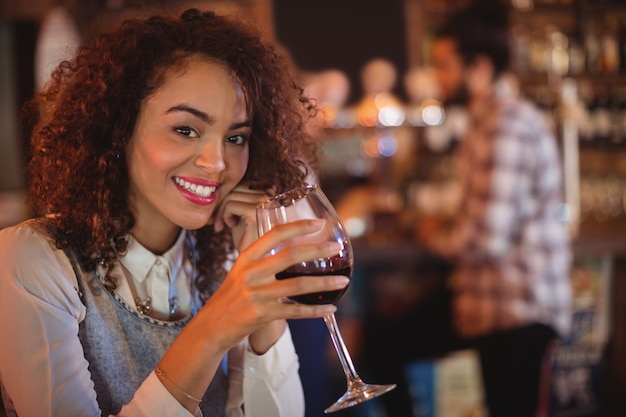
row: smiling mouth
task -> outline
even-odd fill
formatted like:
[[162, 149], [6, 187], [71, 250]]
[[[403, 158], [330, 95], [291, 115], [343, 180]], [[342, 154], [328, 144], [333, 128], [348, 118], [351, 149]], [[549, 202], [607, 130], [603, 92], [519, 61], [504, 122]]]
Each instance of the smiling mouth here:
[[215, 192], [216, 188], [215, 186], [202, 185], [198, 184], [191, 183], [182, 179], [178, 177], [174, 177], [176, 184], [185, 190], [195, 195], [202, 197], [208, 197]]

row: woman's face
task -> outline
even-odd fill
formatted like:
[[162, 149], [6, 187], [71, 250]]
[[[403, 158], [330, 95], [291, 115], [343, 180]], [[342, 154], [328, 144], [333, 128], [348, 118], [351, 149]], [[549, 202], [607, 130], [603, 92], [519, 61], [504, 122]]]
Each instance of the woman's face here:
[[251, 133], [243, 92], [231, 73], [224, 65], [208, 60], [192, 59], [183, 71], [175, 71], [167, 77], [165, 83], [152, 95], [143, 101], [134, 131], [128, 146], [127, 158], [130, 180], [130, 205], [137, 222], [132, 232], [140, 242], [149, 236], [166, 235], [171, 238], [177, 234], [180, 226], [187, 229], [197, 229], [207, 224], [218, 205], [243, 177], [248, 163], [248, 139]]

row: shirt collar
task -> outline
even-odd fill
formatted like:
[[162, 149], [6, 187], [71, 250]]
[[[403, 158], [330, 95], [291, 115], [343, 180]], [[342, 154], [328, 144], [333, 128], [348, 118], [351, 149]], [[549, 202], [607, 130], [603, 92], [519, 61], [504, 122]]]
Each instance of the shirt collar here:
[[130, 273], [137, 281], [142, 282], [145, 280], [155, 263], [159, 258], [167, 263], [171, 277], [176, 277], [182, 265], [183, 260], [184, 246], [186, 231], [182, 229], [174, 245], [166, 252], [160, 256], [156, 255], [142, 245], [131, 236], [129, 238], [129, 243], [126, 255], [121, 258], [120, 262]]

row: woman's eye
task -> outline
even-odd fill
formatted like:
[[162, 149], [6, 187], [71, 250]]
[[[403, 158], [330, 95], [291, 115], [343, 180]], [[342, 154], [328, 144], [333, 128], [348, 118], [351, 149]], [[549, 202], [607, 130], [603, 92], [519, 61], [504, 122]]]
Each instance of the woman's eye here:
[[239, 145], [243, 145], [247, 143], [248, 139], [248, 137], [240, 134], [241, 135], [235, 135], [227, 138], [227, 142], [232, 144]]
[[189, 127], [183, 126], [184, 127], [179, 127], [175, 128], [175, 131], [180, 134], [187, 137], [191, 138], [195, 138], [199, 137], [198, 133], [193, 129]]

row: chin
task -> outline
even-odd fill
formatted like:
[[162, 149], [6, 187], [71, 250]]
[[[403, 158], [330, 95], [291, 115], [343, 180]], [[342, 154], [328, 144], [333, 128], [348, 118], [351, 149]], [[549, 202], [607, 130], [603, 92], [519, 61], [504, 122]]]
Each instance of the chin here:
[[187, 230], [196, 230], [201, 228], [207, 225], [211, 217], [209, 216], [202, 216], [194, 217], [188, 216], [176, 222], [179, 226]]
[[199, 225], [185, 226], [183, 224], [182, 228], [186, 230], [193, 231], [198, 230], [208, 225], [205, 222], [204, 224], [197, 226]]

